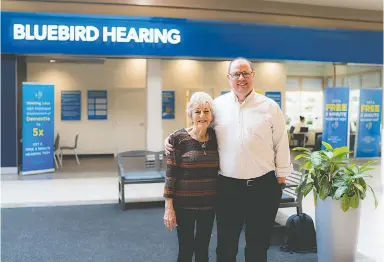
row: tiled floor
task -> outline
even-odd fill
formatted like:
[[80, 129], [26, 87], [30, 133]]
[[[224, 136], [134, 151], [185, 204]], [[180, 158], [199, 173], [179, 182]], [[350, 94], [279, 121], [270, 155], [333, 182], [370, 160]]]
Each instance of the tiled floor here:
[[[77, 165], [76, 161], [72, 160], [64, 160], [64, 165], [62, 169], [53, 173], [20, 177], [16, 175], [10, 175], [2, 176], [1, 194], [1, 203], [2, 207], [19, 207], [45, 205], [71, 205], [95, 203], [117, 203], [117, 182], [116, 163], [115, 159], [81, 159], [81, 164]], [[359, 262], [367, 261], [384, 261], [384, 196], [382, 188], [382, 180], [384, 180], [380, 164], [376, 164], [373, 173], [374, 177], [368, 182], [375, 188], [379, 202], [379, 207], [375, 210], [373, 207], [373, 201], [370, 193], [362, 206], [362, 215], [360, 225], [360, 234], [358, 246], [358, 252], [371, 259], [358, 259]], [[126, 198], [127, 202], [131, 202], [161, 200], [163, 184], [142, 184], [140, 185], [130, 185], [126, 186]], [[310, 194], [304, 199], [303, 208], [305, 212], [315, 218], [315, 211], [312, 194]], [[280, 209], [277, 218], [278, 223], [285, 223], [287, 217], [295, 213], [295, 209], [287, 209]]]

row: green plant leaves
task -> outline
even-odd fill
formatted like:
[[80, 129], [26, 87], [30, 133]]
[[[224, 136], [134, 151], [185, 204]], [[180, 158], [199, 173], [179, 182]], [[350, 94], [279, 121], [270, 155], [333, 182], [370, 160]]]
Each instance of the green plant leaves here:
[[374, 170], [376, 168], [372, 168], [367, 167], [363, 168], [360, 168], [360, 173], [364, 173], [368, 171]]
[[360, 184], [354, 183], [354, 185], [357, 189], [363, 193], [364, 193], [365, 190], [364, 189]]
[[336, 191], [334, 195], [334, 199], [339, 200], [346, 191], [347, 190], [347, 186], [342, 186], [340, 187], [336, 190]]
[[378, 202], [376, 196], [372, 187], [368, 185], [371, 190], [372, 193], [374, 197], [375, 204], [375, 208], [377, 208], [378, 204]]
[[[299, 168], [301, 170], [305, 170], [302, 181], [296, 189], [296, 193], [300, 192], [305, 196], [311, 191], [313, 192], [315, 206], [318, 197], [323, 200], [330, 196], [335, 200], [340, 200], [342, 209], [345, 213], [350, 208], [358, 208], [360, 204], [360, 199], [364, 200], [366, 196], [367, 186], [365, 179], [368, 175], [363, 173], [374, 169], [370, 165], [377, 161], [373, 160], [369, 161], [360, 166], [352, 162], [348, 157], [350, 153], [348, 147], [343, 147], [333, 148], [328, 142], [321, 142], [326, 149], [313, 152], [306, 148], [301, 147], [297, 147], [292, 150], [302, 152], [295, 157], [295, 160], [304, 159]], [[374, 197], [375, 205], [375, 209], [379, 205], [373, 189], [369, 186]]]
[[315, 152], [311, 154], [310, 158], [312, 165], [317, 166], [321, 165], [322, 161], [321, 153], [319, 152]]
[[359, 198], [358, 194], [354, 194], [350, 199], [350, 206], [355, 209], [358, 208], [359, 204]]
[[294, 150], [292, 151], [304, 151], [310, 153], [312, 152], [307, 148], [301, 147], [296, 147], [292, 149]]
[[345, 194], [344, 194], [341, 200], [341, 203], [342, 209], [344, 212], [348, 211], [348, 210], [350, 206], [350, 198]]
[[299, 169], [310, 170], [312, 168], [312, 164], [310, 160], [307, 160], [307, 161], [300, 165]]
[[300, 154], [296, 156], [294, 160], [300, 160], [302, 158], [309, 159], [310, 158], [308, 154]]
[[328, 159], [332, 159], [333, 157], [333, 152], [324, 152], [324, 154]]
[[354, 175], [350, 178], [355, 179], [357, 179], [366, 177], [370, 177], [367, 175], [361, 174], [357, 174], [355, 175]]
[[312, 182], [307, 184], [302, 188], [302, 192], [305, 197], [313, 188], [313, 184]]
[[320, 199], [324, 200], [327, 196], [328, 197], [331, 191], [331, 187], [328, 180], [325, 178], [323, 179], [322, 180], [319, 194], [320, 198]]
[[341, 156], [347, 156], [345, 155], [349, 154], [349, 149], [346, 147], [338, 147], [340, 148], [336, 148], [334, 151], [334, 156], [335, 158]]
[[333, 147], [328, 143], [324, 141], [322, 141], [322, 143], [326, 149], [331, 150], [329, 151], [333, 151]]
[[346, 173], [350, 174], [354, 174], [358, 171], [354, 169], [356, 169], [356, 164], [351, 164], [349, 165], [344, 167], [346, 171], [347, 170], [348, 172]]
[[360, 168], [360, 173], [363, 173], [369, 170], [373, 170], [373, 168], [368, 168], [369, 165], [373, 165], [371, 164], [378, 162], [375, 160], [371, 160], [363, 164]]

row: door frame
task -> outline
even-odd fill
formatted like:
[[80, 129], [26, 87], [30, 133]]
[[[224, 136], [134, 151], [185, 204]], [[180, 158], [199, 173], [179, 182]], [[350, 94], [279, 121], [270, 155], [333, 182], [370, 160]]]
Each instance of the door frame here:
[[[146, 98], [147, 92], [146, 88], [141, 88], [135, 87], [137, 88], [125, 87], [114, 87], [110, 90], [111, 96], [112, 98], [113, 96], [113, 105], [112, 109], [114, 113], [115, 113], [117, 99], [118, 93], [122, 91], [125, 92], [131, 92], [140, 91], [144, 93], [144, 99], [145, 97]], [[146, 128], [147, 124], [147, 115], [145, 112], [145, 114], [142, 125], [144, 130], [144, 148], [147, 148], [147, 138], [146, 140], [147, 132]], [[118, 151], [119, 150], [117, 136], [116, 136], [114, 140], [114, 157], [117, 157]], [[118, 115], [114, 114], [113, 123], [113, 134], [116, 134], [117, 130], [117, 116]], [[145, 99], [144, 104], [145, 111], [146, 113], [147, 105], [147, 100]]]

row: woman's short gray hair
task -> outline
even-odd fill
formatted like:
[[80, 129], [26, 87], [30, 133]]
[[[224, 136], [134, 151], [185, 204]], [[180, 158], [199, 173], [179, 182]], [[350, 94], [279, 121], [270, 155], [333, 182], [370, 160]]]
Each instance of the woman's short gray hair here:
[[210, 107], [212, 115], [214, 115], [213, 106], [213, 101], [212, 97], [208, 94], [204, 92], [195, 92], [191, 97], [189, 102], [187, 106], [187, 113], [190, 118], [192, 117], [192, 113], [195, 108], [200, 105], [207, 105]]

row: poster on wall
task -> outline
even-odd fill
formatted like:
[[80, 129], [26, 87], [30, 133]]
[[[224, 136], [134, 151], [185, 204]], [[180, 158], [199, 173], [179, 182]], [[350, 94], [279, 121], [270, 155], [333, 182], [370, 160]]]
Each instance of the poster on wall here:
[[54, 86], [49, 84], [29, 83], [23, 83], [22, 87], [22, 163], [21, 174], [24, 175], [51, 172], [55, 171], [54, 164]]
[[378, 157], [380, 148], [381, 136], [380, 129], [381, 123], [382, 105], [383, 89], [360, 89], [360, 103], [358, 124], [357, 133], [357, 141], [355, 153], [355, 157]]
[[281, 92], [275, 91], [269, 91], [265, 93], [265, 96], [272, 99], [273, 100], [277, 103], [278, 103], [280, 108], [281, 108]]
[[107, 118], [108, 106], [107, 91], [105, 90], [88, 90], [87, 94], [88, 96], [87, 100], [88, 108], [88, 120], [106, 120]]
[[162, 91], [162, 119], [175, 119], [175, 91]]
[[[331, 88], [333, 87], [324, 89], [324, 116], [323, 131], [322, 140], [328, 143], [333, 147], [349, 146], [349, 116], [348, 112], [349, 108], [349, 95], [350, 89], [345, 87], [339, 87]], [[324, 149], [324, 146], [321, 147]]]
[[71, 120], [81, 120], [81, 91], [80, 91], [65, 90], [61, 92], [61, 119], [62, 121]]

